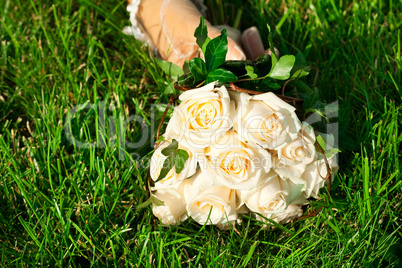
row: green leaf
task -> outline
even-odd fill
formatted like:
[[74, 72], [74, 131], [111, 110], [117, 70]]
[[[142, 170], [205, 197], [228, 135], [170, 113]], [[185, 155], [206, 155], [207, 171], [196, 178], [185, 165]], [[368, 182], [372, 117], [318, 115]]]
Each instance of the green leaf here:
[[166, 86], [164, 92], [165, 95], [170, 95], [174, 93], [175, 93], [174, 85], [173, 83], [169, 81]]
[[328, 158], [329, 158], [336, 154], [341, 152], [342, 151], [337, 148], [333, 148], [325, 152], [325, 156]]
[[204, 17], [200, 17], [200, 23], [198, 27], [196, 29], [194, 35], [196, 37], [196, 41], [197, 45], [201, 48], [203, 53], [205, 54], [206, 43], [208, 43], [211, 39], [207, 36], [208, 32], [206, 23], [206, 19]]
[[272, 81], [274, 80], [269, 77], [266, 78], [261, 82], [265, 85], [265, 86], [271, 89], [276, 90], [281, 88], [281, 85]]
[[300, 69], [293, 73], [291, 77], [292, 78], [300, 78], [308, 75], [311, 68], [307, 66], [303, 69]]
[[209, 73], [206, 79], [206, 84], [210, 83], [211, 82], [218, 81], [222, 83], [234, 82], [237, 81], [237, 76], [235, 75], [230, 71], [220, 68], [218, 69], [216, 69]]
[[194, 81], [196, 82], [205, 80], [205, 79], [207, 75], [207, 71], [205, 62], [200, 58], [194, 58], [190, 60], [189, 65], [190, 71], [194, 76], [195, 80]]
[[254, 73], [254, 69], [253, 67], [248, 65], [248, 66], [245, 67], [246, 71], [247, 71], [247, 75], [252, 79], [254, 79], [258, 77], [258, 75]]
[[299, 80], [296, 80], [291, 82], [293, 83], [291, 84], [295, 85], [298, 93], [301, 94], [311, 93], [313, 91], [310, 86], [309, 86], [305, 83]]
[[272, 69], [272, 59], [268, 54], [264, 54], [260, 56], [259, 56], [255, 62], [254, 71], [257, 74], [261, 77], [266, 76], [269, 74]]
[[[155, 110], [155, 111], [157, 114], [155, 115], [158, 120], [160, 120], [168, 105], [169, 104], [164, 103], [154, 104]], [[166, 118], [170, 118], [172, 116], [174, 109], [175, 108], [170, 107], [167, 112], [166, 114]], [[164, 139], [163, 137], [162, 142]], [[161, 140], [161, 139], [162, 138], [158, 139]], [[164, 136], [159, 136], [162, 137]], [[160, 141], [155, 141], [158, 142]]]
[[206, 47], [205, 56], [207, 71], [210, 72], [216, 69], [225, 62], [226, 55], [228, 50], [227, 43], [228, 45], [226, 29], [221, 30], [221, 35], [211, 40]]
[[161, 151], [162, 154], [166, 156], [169, 156], [175, 153], [178, 148], [178, 144], [177, 140], [173, 139], [170, 145], [169, 145]]
[[[161, 142], [165, 140], [165, 137], [161, 136], [156, 142], [155, 140], [156, 143]], [[165, 108], [167, 106], [165, 103]]]
[[298, 52], [295, 57], [295, 63], [293, 68], [291, 72], [291, 78], [300, 78], [308, 75], [311, 68], [308, 66], [303, 54], [300, 52]]
[[271, 89], [276, 90], [281, 88], [281, 86], [279, 84], [275, 83], [268, 83], [267, 86]]
[[274, 68], [278, 60], [276, 56], [274, 48], [272, 32], [270, 27], [267, 23], [268, 32], [269, 30], [268, 39], [269, 45], [271, 52], [272, 68]]
[[189, 61], [187, 60], [186, 59], [183, 65], [183, 69], [184, 73], [189, 73], [190, 72], [189, 65]]
[[203, 54], [205, 55], [206, 48], [209, 43], [211, 40], [209, 37], [207, 37], [204, 43], [201, 48]]
[[164, 205], [164, 202], [160, 200], [153, 195], [145, 201], [140, 204], [137, 207], [136, 205], [136, 209], [142, 209], [152, 204], [154, 204], [158, 206], [160, 206]]
[[183, 75], [184, 73], [183, 69], [171, 62], [166, 61], [156, 58], [155, 59], [155, 60], [157, 64], [162, 70], [162, 71], [170, 77], [175, 81], [177, 81], [177, 77]]
[[173, 167], [175, 162], [174, 158], [175, 154], [176, 153], [172, 153], [172, 154], [168, 156], [165, 160], [163, 164], [163, 166], [158, 177], [156, 181], [157, 182], [165, 178], [166, 176]]
[[289, 78], [290, 77], [290, 73], [294, 65], [295, 61], [295, 56], [291, 55], [286, 55], [281, 57], [273, 69], [268, 76], [275, 79], [281, 80], [285, 80]]
[[189, 155], [186, 150], [178, 149], [175, 158], [175, 170], [178, 175], [184, 168], [185, 163], [189, 157]]
[[312, 113], [316, 113], [323, 118], [324, 118], [328, 125], [329, 121], [329, 120], [321, 110], [313, 108], [310, 108], [305, 110], [305, 114]]
[[325, 153], [326, 151], [325, 142], [321, 135], [318, 135], [316, 138], [317, 141], [320, 146], [323, 150]]
[[194, 75], [190, 72], [179, 77], [177, 83], [181, 86], [191, 87], [195, 87], [195, 79]]

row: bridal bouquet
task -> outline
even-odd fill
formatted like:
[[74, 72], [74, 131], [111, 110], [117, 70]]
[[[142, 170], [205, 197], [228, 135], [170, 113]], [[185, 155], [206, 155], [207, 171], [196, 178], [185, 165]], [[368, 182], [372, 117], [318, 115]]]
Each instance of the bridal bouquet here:
[[[164, 224], [174, 224], [191, 217], [200, 224], [220, 224], [225, 225], [238, 219], [238, 214], [254, 213], [258, 219], [270, 218], [278, 222], [288, 221], [302, 214], [301, 206], [308, 203], [307, 198], [317, 198], [320, 189], [324, 186], [327, 173], [326, 163], [315, 148], [316, 137], [313, 128], [305, 122], [300, 122], [295, 113], [295, 108], [282, 100], [271, 92], [252, 96], [246, 93], [228, 91], [225, 86], [217, 87], [214, 82], [202, 87], [187, 91], [180, 95], [181, 104], [175, 108], [164, 135], [165, 140], [160, 143], [151, 158], [150, 175], [155, 184], [152, 189], [156, 198], [163, 201], [163, 205], [153, 207], [153, 212]], [[327, 160], [333, 168], [336, 164], [333, 157]]]
[[[285, 223], [303, 214], [302, 206], [308, 204], [308, 198], [318, 198], [319, 191], [332, 176], [337, 166], [335, 155], [325, 157], [324, 150], [330, 151], [334, 145], [331, 135], [321, 134], [317, 135], [311, 125], [300, 120], [296, 114], [296, 108], [272, 92], [254, 91], [265, 87], [269, 90], [282, 85], [295, 73], [299, 76], [305, 75], [305, 70], [294, 70], [295, 56], [288, 55], [272, 60], [268, 74], [261, 76], [259, 69], [266, 68], [266, 61], [251, 63], [247, 62], [244, 75], [235, 72], [243, 62], [228, 63], [218, 57], [220, 51], [225, 49], [224, 35], [211, 40], [202, 33], [202, 21], [196, 32], [197, 40], [204, 39], [199, 44], [205, 55], [205, 62], [199, 58], [190, 61], [190, 73], [182, 76], [179, 80], [185, 90], [179, 97], [180, 103], [174, 110], [163, 135], [163, 140], [157, 146], [151, 159], [150, 168], [150, 176], [152, 183], [153, 213], [165, 224], [177, 224], [190, 217], [200, 224], [212, 224], [220, 226], [226, 226], [237, 221], [242, 214], [251, 214], [261, 221], [273, 220], [279, 223]], [[255, 81], [253, 90], [241, 90], [232, 83]], [[196, 87], [200, 82], [207, 85]]]

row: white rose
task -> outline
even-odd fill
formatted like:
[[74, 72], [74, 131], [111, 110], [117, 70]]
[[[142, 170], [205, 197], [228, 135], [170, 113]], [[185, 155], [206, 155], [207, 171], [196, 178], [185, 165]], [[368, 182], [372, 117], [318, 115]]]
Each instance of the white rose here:
[[183, 190], [185, 199], [187, 206], [186, 205], [187, 214], [200, 224], [215, 224], [225, 225], [236, 220], [237, 219], [236, 204], [236, 191], [224, 186], [219, 186], [213, 185], [213, 181], [200, 171], [190, 179], [186, 181]]
[[196, 196], [192, 200], [187, 206], [187, 211], [189, 216], [191, 216], [194, 220], [200, 224], [226, 224], [237, 219], [236, 204], [236, 197], [235, 190], [229, 188], [224, 186], [214, 186], [201, 192]]
[[[312, 197], [317, 199], [320, 189], [323, 188], [328, 181], [324, 180], [328, 173], [327, 167], [324, 159], [320, 159], [315, 161], [308, 165], [301, 177], [306, 183], [306, 188], [303, 193], [304, 197], [307, 198]], [[338, 168], [336, 155], [332, 155], [328, 160], [328, 165], [332, 168], [332, 172], [330, 178], [332, 181]]]
[[303, 215], [303, 211], [301, 207], [301, 205], [294, 204], [290, 204], [284, 212], [275, 214], [273, 218], [272, 219], [279, 224], [283, 224], [287, 223], [292, 220]]
[[247, 144], [239, 140], [237, 132], [231, 131], [227, 131], [225, 135], [215, 142], [209, 147], [205, 149], [205, 157], [203, 161], [199, 160], [201, 168], [204, 174], [212, 178], [216, 185], [221, 185], [226, 186], [232, 189], [241, 189], [246, 190], [254, 188], [263, 183], [266, 176], [271, 169], [272, 165], [271, 156], [267, 151], [261, 148], [248, 146]]
[[[193, 152], [179, 144], [178, 149], [182, 149], [187, 151], [189, 157], [185, 163], [182, 171], [178, 175], [174, 166], [165, 177], [156, 183], [153, 189], [154, 190], [162, 188], [163, 189], [169, 187], [175, 187], [179, 184], [185, 179], [195, 174], [197, 167], [197, 161], [195, 156]], [[168, 157], [162, 154], [162, 150], [171, 144], [172, 141], [166, 140], [161, 142], [159, 146], [155, 151], [151, 159], [150, 168], [150, 175], [153, 181], [157, 180], [163, 167], [165, 160]]]
[[[317, 199], [320, 189], [323, 188], [328, 181], [323, 179], [327, 176], [328, 172], [323, 155], [317, 151], [316, 157], [312, 163], [307, 166], [304, 172], [301, 177], [302, 180], [306, 182], [306, 189], [304, 189], [303, 196], [306, 198], [312, 197]], [[325, 147], [327, 156], [327, 160], [329, 165], [332, 170], [331, 176], [331, 180], [333, 180], [338, 169], [339, 169], [338, 165], [337, 156], [337, 151], [333, 152], [335, 143], [334, 135], [325, 133], [317, 132], [316, 136], [320, 135], [323, 139], [325, 143]]]
[[215, 83], [211, 83], [203, 87], [189, 90], [181, 94], [179, 98], [182, 102], [174, 110], [173, 115], [169, 122], [164, 136], [175, 139], [188, 148], [195, 150], [200, 150], [210, 145], [210, 137], [222, 135], [233, 126], [233, 119], [235, 111], [235, 104], [230, 99], [227, 89], [223, 86], [219, 88], [215, 88]]
[[164, 190], [162, 189], [156, 191], [153, 195], [158, 199], [164, 202], [164, 204], [160, 206], [153, 204], [153, 214], [161, 220], [163, 224], [170, 225], [178, 223], [185, 220], [187, 217], [185, 213], [186, 209], [186, 205], [183, 197], [178, 189], [169, 188]]
[[283, 144], [291, 141], [296, 138], [301, 126], [301, 124], [295, 113], [295, 107], [288, 104], [271, 92], [253, 96], [252, 97], [244, 93], [235, 95], [233, 93], [233, 99], [236, 99], [238, 113], [234, 125], [234, 129], [238, 132], [241, 139], [258, 145], [264, 148], [271, 149], [275, 149]]
[[277, 156], [273, 157], [274, 166], [274, 170], [283, 178], [299, 178], [302, 174], [308, 164], [315, 160], [316, 156], [315, 142], [316, 140], [314, 130], [311, 125], [303, 121], [302, 127], [299, 132], [297, 137], [292, 141], [281, 146], [276, 150]]
[[[305, 202], [304, 198], [300, 198], [303, 186], [303, 184], [295, 184], [288, 180], [283, 180], [274, 172], [269, 173], [269, 180], [264, 185], [253, 191], [238, 191], [237, 193], [240, 200], [240, 206], [244, 202], [250, 211], [258, 213], [267, 218], [275, 218], [275, 215], [282, 213], [286, 213], [289, 204], [304, 204]], [[257, 219], [262, 220], [263, 218], [257, 215]]]

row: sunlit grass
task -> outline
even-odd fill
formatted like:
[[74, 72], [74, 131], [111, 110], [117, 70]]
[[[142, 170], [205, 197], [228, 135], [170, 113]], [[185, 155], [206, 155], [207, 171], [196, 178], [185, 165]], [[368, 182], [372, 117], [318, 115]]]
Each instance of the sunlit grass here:
[[[62, 266], [128, 266], [179, 266], [320, 267], [401, 266], [401, 173], [402, 71], [401, 48], [402, 4], [397, 1], [303, 1], [243, 1], [240, 28], [257, 25], [263, 36], [267, 36], [267, 22], [275, 28], [274, 41], [281, 54], [302, 52], [313, 69], [306, 83], [319, 89], [321, 99], [328, 103], [338, 100], [340, 110], [335, 122], [339, 123], [340, 168], [328, 203], [318, 216], [267, 231], [261, 229], [261, 223], [246, 217], [236, 230], [220, 231], [214, 226], [200, 226], [190, 220], [179, 226], [165, 227], [157, 223], [149, 207], [138, 211], [134, 208], [146, 199], [147, 158], [152, 151], [153, 130], [158, 124], [169, 98], [167, 87], [169, 80], [154, 63], [145, 47], [134, 39], [121, 33], [121, 29], [129, 23], [124, 2], [56, 1], [53, 6], [47, 1], [6, 1], [0, 3], [0, 258], [3, 267]], [[319, 200], [306, 207], [306, 214], [325, 202]], [[80, 142], [94, 144], [86, 149], [71, 140], [71, 134]], [[140, 148], [132, 145], [143, 137], [149, 142]], [[69, 113], [74, 117], [69, 121], [65, 118]]]

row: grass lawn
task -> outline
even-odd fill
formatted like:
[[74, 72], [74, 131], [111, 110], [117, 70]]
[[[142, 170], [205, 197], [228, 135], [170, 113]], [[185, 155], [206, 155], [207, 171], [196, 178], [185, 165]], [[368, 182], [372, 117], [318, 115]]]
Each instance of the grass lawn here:
[[[151, 207], [136, 209], [137, 205], [146, 199], [147, 160], [152, 152], [151, 146], [155, 129], [172, 92], [171, 83], [149, 56], [147, 49], [132, 37], [124, 35], [120, 30], [129, 23], [124, 1], [89, 1], [2, 0], [0, 5], [0, 262], [2, 267], [103, 267], [108, 266], [185, 267], [402, 267], [401, 214], [402, 190], [401, 174], [402, 148], [402, 42], [402, 2], [391, 0], [353, 1], [313, 0], [253, 0], [242, 3], [242, 29], [255, 24], [267, 36], [266, 22], [275, 28], [274, 41], [282, 55], [302, 51], [312, 69], [306, 83], [319, 89], [320, 99], [328, 103], [339, 101], [339, 116], [332, 121], [339, 125], [340, 169], [332, 188], [331, 196], [324, 208], [317, 216], [287, 224], [282, 227], [264, 231], [256, 220], [246, 217], [236, 230], [222, 231], [212, 226], [201, 226], [190, 220], [178, 226], [167, 227], [160, 225], [152, 215]], [[305, 210], [305, 215], [322, 205], [326, 197], [323, 189], [323, 199], [311, 203]], [[147, 142], [137, 149], [142, 138]]]

